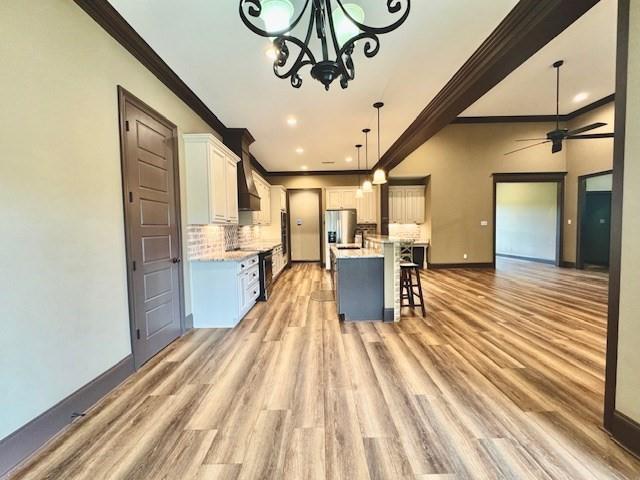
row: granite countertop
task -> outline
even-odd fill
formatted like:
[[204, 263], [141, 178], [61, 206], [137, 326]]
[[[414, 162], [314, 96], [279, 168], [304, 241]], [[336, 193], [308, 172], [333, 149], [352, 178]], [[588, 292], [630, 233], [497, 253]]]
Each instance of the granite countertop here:
[[384, 258], [384, 254], [379, 251], [375, 249], [366, 248], [350, 249], [339, 249], [332, 245], [331, 250], [337, 259], [367, 258]]
[[251, 251], [266, 252], [275, 248], [282, 246], [281, 240], [260, 240], [262, 241], [255, 242], [241, 247], [240, 251]]
[[420, 239], [416, 240], [405, 238], [399, 237], [395, 237], [380, 235], [367, 235], [364, 241], [369, 240], [374, 242], [383, 243], [410, 242], [413, 242], [414, 245], [421, 246], [428, 246], [430, 241]]
[[229, 251], [211, 255], [195, 258], [191, 261], [204, 262], [238, 262], [246, 260], [252, 257], [257, 256], [259, 252], [255, 250], [237, 250], [233, 251]]

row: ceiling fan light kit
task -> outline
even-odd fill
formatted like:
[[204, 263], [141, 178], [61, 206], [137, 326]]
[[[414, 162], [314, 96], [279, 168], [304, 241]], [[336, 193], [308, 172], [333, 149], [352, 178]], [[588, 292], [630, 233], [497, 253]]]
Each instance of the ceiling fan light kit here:
[[[552, 154], [562, 151], [564, 140], [585, 139], [590, 139], [599, 138], [599, 135], [579, 135], [585, 132], [608, 125], [603, 122], [596, 122], [573, 130], [569, 130], [565, 128], [560, 128], [559, 97], [560, 97], [560, 69], [564, 64], [564, 60], [558, 60], [551, 65], [556, 69], [556, 124], [555, 129], [547, 133], [545, 137], [541, 138], [523, 139], [515, 140], [518, 141], [538, 141], [536, 143], [507, 152], [505, 155], [508, 155], [541, 145], [551, 143], [551, 150]], [[606, 136], [614, 136], [611, 133]]]
[[[290, 0], [240, 0], [239, 12], [242, 22], [257, 35], [271, 39], [276, 53], [276, 57], [273, 64], [274, 74], [281, 79], [289, 79], [293, 88], [300, 88], [303, 82], [300, 71], [303, 67], [310, 67], [311, 76], [322, 83], [328, 91], [333, 81], [338, 79], [343, 90], [355, 77], [355, 67], [353, 59], [356, 43], [363, 41], [363, 54], [368, 58], [376, 56], [380, 49], [379, 35], [390, 33], [402, 25], [408, 18], [411, 0], [386, 0], [386, 11], [394, 19], [388, 24], [380, 27], [364, 24], [365, 11], [356, 3], [346, 3], [342, 0], [305, 0], [298, 14]], [[315, 52], [310, 45], [314, 35], [320, 45], [320, 52]], [[305, 36], [298, 37], [294, 33], [299, 24]]]

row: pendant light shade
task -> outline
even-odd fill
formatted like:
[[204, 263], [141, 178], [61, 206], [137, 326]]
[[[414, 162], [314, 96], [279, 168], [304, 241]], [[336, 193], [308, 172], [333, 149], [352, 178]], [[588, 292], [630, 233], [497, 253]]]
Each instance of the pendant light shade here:
[[[373, 106], [377, 111], [377, 122], [378, 124], [377, 133], [378, 161], [379, 165], [381, 157], [380, 152], [380, 110], [385, 104], [381, 102], [376, 102]], [[374, 174], [373, 180], [373, 184], [379, 185], [387, 183], [386, 172], [379, 167]]]
[[373, 190], [372, 182], [368, 179], [364, 181], [362, 187], [362, 191], [365, 193], [371, 193]]
[[377, 169], [374, 173], [373, 179], [372, 183], [376, 185], [384, 184], [387, 183], [386, 174], [383, 169]]
[[359, 187], [356, 191], [355, 197], [357, 198], [355, 199], [360, 199], [364, 197], [363, 189]]

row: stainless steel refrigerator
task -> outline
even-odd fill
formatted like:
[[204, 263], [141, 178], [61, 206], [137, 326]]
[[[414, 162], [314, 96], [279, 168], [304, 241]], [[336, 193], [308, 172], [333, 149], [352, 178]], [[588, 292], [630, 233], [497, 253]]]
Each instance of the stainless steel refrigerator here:
[[356, 209], [344, 209], [342, 210], [327, 210], [325, 214], [324, 231], [325, 265], [326, 269], [330, 269], [330, 258], [329, 249], [332, 244], [337, 244], [354, 243], [357, 224], [357, 213]]

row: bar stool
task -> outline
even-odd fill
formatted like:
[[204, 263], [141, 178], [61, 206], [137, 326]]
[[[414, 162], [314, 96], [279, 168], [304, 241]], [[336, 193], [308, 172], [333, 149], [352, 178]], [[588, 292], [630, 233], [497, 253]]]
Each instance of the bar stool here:
[[[413, 262], [413, 242], [403, 242], [400, 246], [400, 301], [401, 307], [408, 307], [413, 308], [420, 307], [424, 317], [426, 313], [420, 274], [419, 266]], [[416, 303], [416, 296], [419, 300], [419, 303]]]

